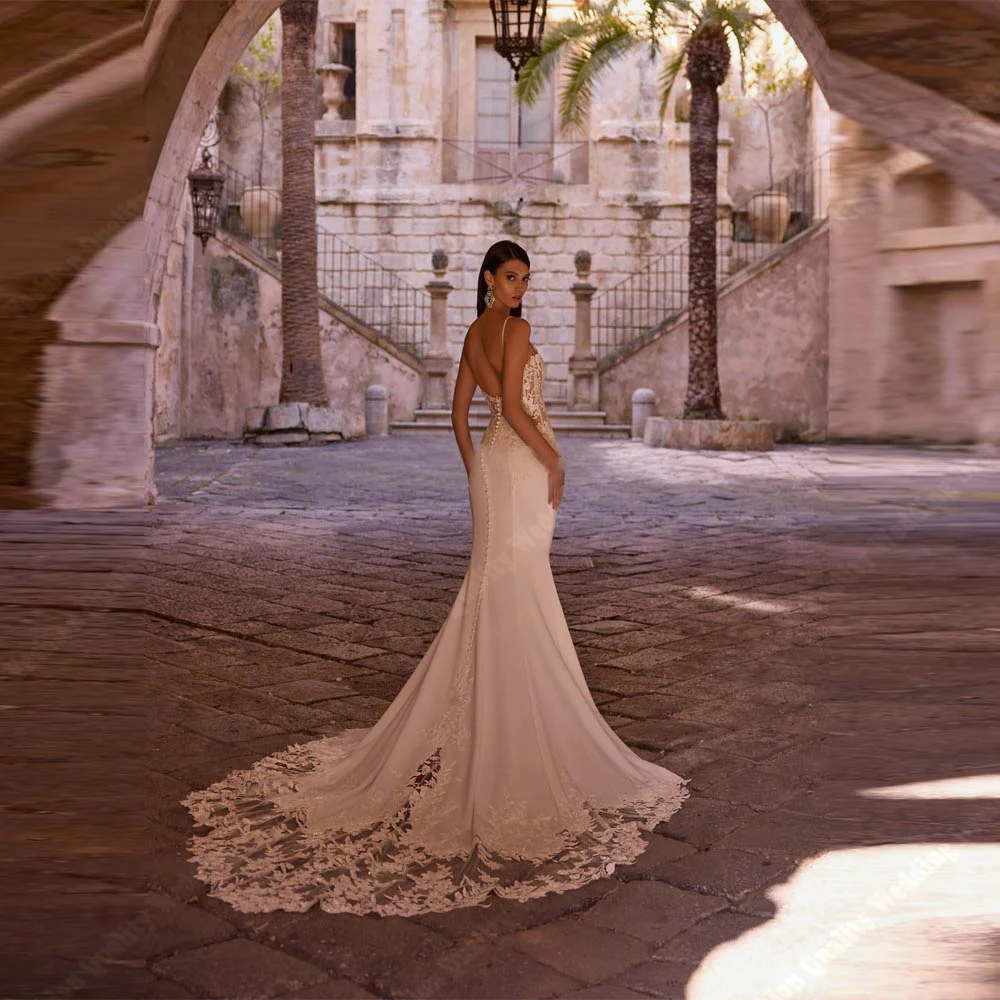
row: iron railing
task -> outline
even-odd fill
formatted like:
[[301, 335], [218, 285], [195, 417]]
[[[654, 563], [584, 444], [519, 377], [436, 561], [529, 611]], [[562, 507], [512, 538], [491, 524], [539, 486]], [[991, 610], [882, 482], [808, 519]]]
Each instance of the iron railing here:
[[[824, 154], [789, 175], [771, 189], [742, 199], [733, 209], [731, 225], [719, 225], [722, 230], [717, 243], [718, 279], [720, 283], [777, 250], [781, 245], [826, 216], [829, 187], [829, 156]], [[616, 285], [594, 296], [592, 308], [592, 342], [595, 355], [603, 357], [627, 345], [647, 338], [657, 329], [684, 311], [688, 306], [689, 242], [683, 239]]]
[[[643, 269], [632, 274], [614, 286], [594, 296], [592, 310], [592, 346], [597, 357], [605, 356], [649, 333], [687, 308], [689, 285], [689, 243], [684, 239], [661, 255], [650, 260]], [[717, 244], [718, 281], [725, 278], [729, 238], [719, 237]]]
[[[351, 246], [336, 234], [317, 226], [317, 277], [320, 294], [396, 345], [419, 357], [425, 353], [429, 342], [430, 296], [425, 290], [409, 283], [396, 272], [385, 267], [374, 258]], [[281, 266], [280, 202], [275, 196], [276, 189], [256, 186], [246, 176], [226, 164], [220, 164], [224, 176], [223, 203], [220, 211], [219, 228], [246, 244], [262, 256]]]
[[513, 181], [529, 183], [587, 184], [589, 174], [589, 143], [576, 141], [520, 142], [484, 142], [442, 139], [446, 163], [445, 172], [450, 173], [449, 180], [494, 183]]
[[344, 242], [339, 236], [320, 228], [318, 232], [318, 277], [320, 293], [394, 343], [419, 357], [423, 356], [429, 344], [430, 318], [430, 296], [425, 290], [409, 284], [396, 272], [383, 267], [378, 261]]

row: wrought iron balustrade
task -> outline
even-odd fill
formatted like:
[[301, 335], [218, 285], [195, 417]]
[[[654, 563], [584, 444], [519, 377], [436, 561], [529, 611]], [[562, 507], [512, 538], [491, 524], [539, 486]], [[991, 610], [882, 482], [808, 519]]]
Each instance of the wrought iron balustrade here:
[[[740, 271], [775, 252], [786, 242], [826, 217], [829, 194], [829, 154], [823, 154], [787, 176], [767, 190], [744, 197], [734, 207], [729, 224], [720, 222], [717, 246], [717, 278], [720, 284]], [[599, 358], [648, 337], [687, 308], [690, 257], [687, 239], [680, 241], [614, 286], [595, 294], [592, 305], [592, 342], [595, 353]]]
[[[321, 294], [396, 345], [420, 357], [425, 352], [429, 341], [430, 297], [425, 290], [409, 283], [397, 272], [383, 266], [378, 260], [350, 245], [339, 236], [317, 225], [317, 281]], [[247, 177], [227, 164], [220, 164], [224, 178], [223, 200], [218, 227], [245, 244], [261, 256], [281, 266], [281, 224], [280, 201], [271, 194], [277, 189], [257, 186]]]

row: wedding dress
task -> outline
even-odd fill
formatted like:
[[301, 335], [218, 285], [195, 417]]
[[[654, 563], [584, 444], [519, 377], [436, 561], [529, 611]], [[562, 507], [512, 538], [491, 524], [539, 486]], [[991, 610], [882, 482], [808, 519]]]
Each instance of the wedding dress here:
[[[493, 895], [520, 900], [573, 889], [634, 861], [648, 846], [642, 834], [673, 814], [687, 796], [686, 780], [634, 754], [602, 718], [588, 690], [554, 584], [549, 558], [556, 513], [548, 502], [547, 471], [503, 417], [501, 397], [486, 396], [492, 416], [475, 453], [469, 481], [474, 530], [470, 563], [450, 614], [417, 667], [376, 725], [292, 746], [183, 799], [196, 822], [210, 829], [192, 836], [189, 850], [201, 881], [240, 912], [305, 911], [317, 903], [324, 911], [407, 915], [489, 903]], [[536, 351], [523, 368], [522, 406], [552, 447], [557, 445], [542, 399], [544, 363]]]

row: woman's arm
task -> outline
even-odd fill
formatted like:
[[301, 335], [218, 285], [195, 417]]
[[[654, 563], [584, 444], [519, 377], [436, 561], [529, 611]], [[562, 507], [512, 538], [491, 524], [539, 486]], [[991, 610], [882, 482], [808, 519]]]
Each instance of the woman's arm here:
[[541, 463], [551, 470], [560, 465], [560, 455], [548, 442], [525, 411], [521, 403], [524, 366], [531, 355], [530, 340], [530, 325], [521, 317], [512, 317], [508, 322], [505, 333], [503, 361], [502, 402], [504, 419], [532, 450]]
[[466, 355], [467, 340], [463, 349], [454, 391], [451, 416], [451, 420], [456, 439], [467, 474], [471, 473], [474, 450], [469, 424], [469, 410], [477, 384]]

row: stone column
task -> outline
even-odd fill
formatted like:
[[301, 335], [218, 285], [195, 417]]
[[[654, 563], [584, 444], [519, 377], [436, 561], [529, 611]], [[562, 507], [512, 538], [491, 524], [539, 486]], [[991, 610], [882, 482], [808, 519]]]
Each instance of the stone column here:
[[597, 289], [586, 280], [590, 273], [591, 255], [584, 249], [576, 254], [574, 262], [577, 270], [577, 280], [571, 288], [576, 301], [575, 340], [574, 352], [569, 361], [568, 406], [570, 410], [597, 410], [599, 406], [599, 380], [596, 357], [593, 352], [591, 337], [591, 300]]
[[445, 278], [449, 258], [443, 249], [436, 249], [431, 257], [435, 279], [427, 283], [426, 288], [431, 297], [430, 336], [429, 350], [422, 360], [422, 368], [424, 379], [424, 391], [423, 408], [440, 408], [448, 407], [447, 380], [454, 363], [447, 346], [447, 298], [453, 287]]
[[154, 503], [152, 420], [154, 369], [154, 352], [159, 343], [159, 331], [155, 323], [99, 318], [62, 323], [61, 337], [44, 349], [45, 382], [33, 457], [33, 486], [42, 505], [64, 509], [106, 509], [149, 506]]
[[32, 488], [39, 505], [64, 509], [102, 509], [144, 507], [155, 502], [156, 492], [153, 477], [153, 428], [154, 352], [159, 343], [159, 329], [146, 315], [146, 229], [143, 220], [135, 219], [102, 248], [73, 279], [50, 310], [46, 321], [58, 325], [59, 336], [45, 347], [42, 366], [43, 377], [32, 457]]

